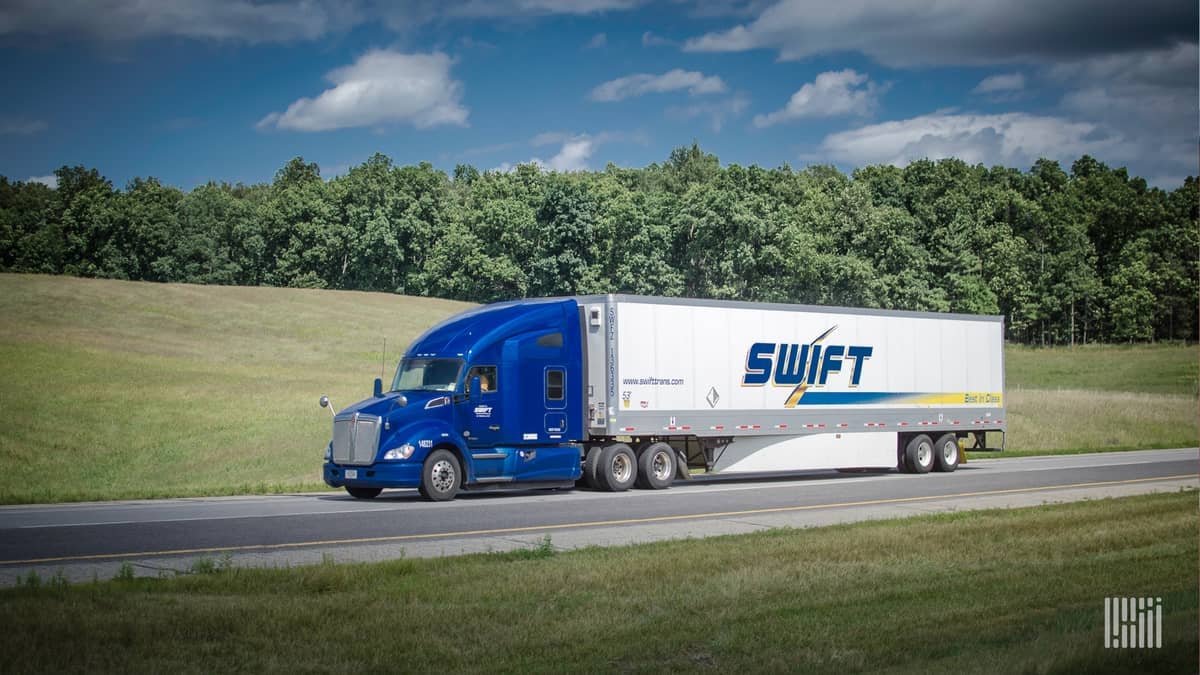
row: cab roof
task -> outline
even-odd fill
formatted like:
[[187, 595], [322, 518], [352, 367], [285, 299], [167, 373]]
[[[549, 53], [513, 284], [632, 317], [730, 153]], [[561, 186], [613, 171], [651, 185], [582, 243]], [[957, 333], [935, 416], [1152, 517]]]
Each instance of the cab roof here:
[[414, 341], [405, 354], [406, 358], [421, 357], [466, 358], [514, 335], [541, 328], [550, 328], [560, 324], [563, 319], [574, 320], [577, 310], [576, 300], [572, 298], [537, 298], [490, 304], [455, 315], [432, 327]]

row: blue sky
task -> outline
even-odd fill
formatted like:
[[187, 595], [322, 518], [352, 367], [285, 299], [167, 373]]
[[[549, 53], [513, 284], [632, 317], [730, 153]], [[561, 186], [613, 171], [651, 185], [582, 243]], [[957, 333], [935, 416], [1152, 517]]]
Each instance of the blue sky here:
[[8, 0], [0, 8], [0, 49], [6, 68], [5, 98], [0, 99], [0, 176], [52, 182], [52, 171], [62, 165], [94, 166], [120, 187], [135, 176], [154, 176], [186, 190], [208, 181], [262, 182], [295, 155], [318, 163], [328, 178], [380, 151], [401, 165], [427, 161], [447, 171], [464, 162], [486, 171], [532, 161], [554, 170], [602, 169], [609, 162], [634, 168], [665, 159], [672, 148], [695, 141], [726, 163], [777, 165], [833, 164], [848, 172], [858, 166], [947, 156], [1026, 169], [1040, 156], [1069, 164], [1086, 152], [1169, 190], [1197, 171], [1200, 106], [1196, 2], [1096, 0], [796, 1], [588, 0], [409, 0], [308, 0], [292, 3], [247, 0], [71, 1]]

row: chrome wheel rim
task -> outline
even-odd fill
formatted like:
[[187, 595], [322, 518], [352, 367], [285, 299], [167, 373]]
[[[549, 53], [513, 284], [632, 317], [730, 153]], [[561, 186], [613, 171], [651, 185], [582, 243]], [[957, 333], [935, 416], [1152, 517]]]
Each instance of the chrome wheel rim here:
[[443, 459], [436, 462], [432, 468], [430, 477], [433, 489], [439, 493], [448, 491], [453, 487], [455, 480], [455, 471], [453, 465], [447, 460]]
[[632, 463], [625, 453], [618, 453], [614, 458], [611, 465], [611, 471], [613, 478], [622, 483], [628, 480], [632, 473]]
[[652, 462], [652, 473], [657, 480], [665, 480], [669, 478], [671, 473], [670, 460], [671, 459], [667, 452], [663, 451], [659, 451], [654, 454]]
[[958, 448], [956, 442], [947, 442], [942, 449], [942, 455], [944, 463], [948, 465], [952, 465], [956, 463], [958, 458]]
[[928, 443], [922, 443], [918, 445], [917, 452], [917, 461], [920, 466], [928, 466], [931, 464], [933, 457], [932, 449]]

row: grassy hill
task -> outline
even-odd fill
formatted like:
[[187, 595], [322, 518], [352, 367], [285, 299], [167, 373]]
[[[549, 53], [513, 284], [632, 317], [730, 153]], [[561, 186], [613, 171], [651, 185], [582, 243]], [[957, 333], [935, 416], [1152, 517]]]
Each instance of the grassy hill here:
[[[371, 379], [380, 375], [383, 341], [387, 340], [386, 380], [400, 353], [426, 327], [469, 306], [458, 302], [360, 292], [157, 284], [45, 276], [0, 275], [0, 503], [12, 503], [297, 490], [320, 486], [319, 467], [330, 429], [330, 414], [315, 403], [324, 392], [340, 407], [369, 395]], [[1073, 350], [1008, 349], [1009, 448], [1037, 450], [1180, 446], [1196, 443], [1196, 350], [1184, 347], [1090, 347]]]
[[330, 413], [316, 404], [324, 392], [340, 407], [370, 395], [371, 379], [379, 377], [384, 338], [388, 349], [388, 378], [403, 347], [430, 325], [469, 306], [458, 302], [380, 294], [289, 289], [156, 284], [43, 276], [0, 275], [0, 360], [5, 374], [0, 379], [0, 500], [6, 503], [294, 490], [319, 485], [321, 457], [330, 434]]

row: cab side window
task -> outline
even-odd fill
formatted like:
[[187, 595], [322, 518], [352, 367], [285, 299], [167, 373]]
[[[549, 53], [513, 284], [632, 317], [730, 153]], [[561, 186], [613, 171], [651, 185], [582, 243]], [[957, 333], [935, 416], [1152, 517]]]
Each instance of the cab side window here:
[[497, 366], [473, 366], [468, 372], [465, 383], [465, 390], [469, 394], [472, 381], [474, 377], [479, 377], [483, 394], [498, 391]]

